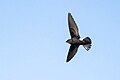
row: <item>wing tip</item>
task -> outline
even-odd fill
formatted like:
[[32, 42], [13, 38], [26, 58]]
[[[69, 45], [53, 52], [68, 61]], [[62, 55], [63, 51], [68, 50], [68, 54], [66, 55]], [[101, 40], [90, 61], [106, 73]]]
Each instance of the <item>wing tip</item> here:
[[69, 11], [68, 14], [71, 14]]
[[69, 57], [71, 56], [67, 56], [66, 62], [69, 62], [72, 58]]
[[68, 55], [66, 61], [66, 63], [70, 61], [70, 60], [73, 58]]
[[70, 61], [71, 60], [67, 58], [66, 63]]
[[72, 13], [68, 12], [68, 16], [71, 16], [71, 14]]

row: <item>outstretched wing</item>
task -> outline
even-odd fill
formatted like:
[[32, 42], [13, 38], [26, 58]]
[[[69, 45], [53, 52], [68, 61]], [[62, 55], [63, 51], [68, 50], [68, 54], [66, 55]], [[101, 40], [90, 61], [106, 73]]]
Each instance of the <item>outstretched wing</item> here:
[[76, 24], [71, 14], [72, 13], [68, 13], [68, 21], [69, 29], [71, 37], [71, 38], [76, 37], [79, 39], [80, 38], [77, 25]]
[[76, 53], [78, 49], [79, 45], [71, 45], [69, 50], [66, 62], [68, 62], [73, 58]]

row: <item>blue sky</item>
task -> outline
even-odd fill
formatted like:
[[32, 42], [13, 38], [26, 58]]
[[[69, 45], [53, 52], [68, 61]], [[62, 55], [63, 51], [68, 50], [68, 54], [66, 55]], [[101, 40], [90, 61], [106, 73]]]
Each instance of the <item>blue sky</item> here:
[[[119, 77], [120, 71], [120, 33], [120, 0], [63, 0], [1, 0], [0, 3], [0, 80], [120, 80], [120, 75]], [[69, 44], [64, 42], [69, 38], [70, 38], [67, 19], [68, 17], [68, 12], [70, 12], [74, 18], [78, 26], [81, 37], [83, 38], [87, 36], [91, 37], [92, 41], [93, 41], [91, 51], [86, 51], [81, 45], [78, 51], [74, 58], [68, 63], [65, 62], [69, 47]]]

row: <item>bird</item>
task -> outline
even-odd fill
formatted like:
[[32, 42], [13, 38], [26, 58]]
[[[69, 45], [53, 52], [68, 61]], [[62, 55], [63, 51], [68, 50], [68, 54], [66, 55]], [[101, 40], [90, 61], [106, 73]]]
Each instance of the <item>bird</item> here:
[[72, 39], [69, 39], [66, 41], [69, 45], [70, 43], [70, 46], [66, 61], [67, 62], [68, 62], [74, 57], [77, 52], [80, 45], [84, 45], [82, 46], [88, 51], [91, 47], [92, 42], [90, 38], [89, 37], [85, 37], [82, 41], [80, 35], [79, 34], [78, 27], [73, 18], [71, 14], [72, 13], [68, 13], [68, 25], [71, 38]]

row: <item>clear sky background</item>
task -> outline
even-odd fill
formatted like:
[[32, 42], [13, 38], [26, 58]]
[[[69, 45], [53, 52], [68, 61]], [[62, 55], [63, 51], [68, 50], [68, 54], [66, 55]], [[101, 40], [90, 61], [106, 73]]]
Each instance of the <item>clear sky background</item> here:
[[[120, 0], [0, 0], [0, 80], [120, 80]], [[68, 12], [70, 12], [74, 18], [78, 26], [81, 37], [84, 38], [87, 36], [91, 37], [93, 42], [90, 51], [86, 51], [81, 45], [78, 51], [74, 58], [68, 63], [66, 63], [66, 58], [69, 48], [69, 44], [65, 43], [65, 42], [70, 36], [68, 28]]]

